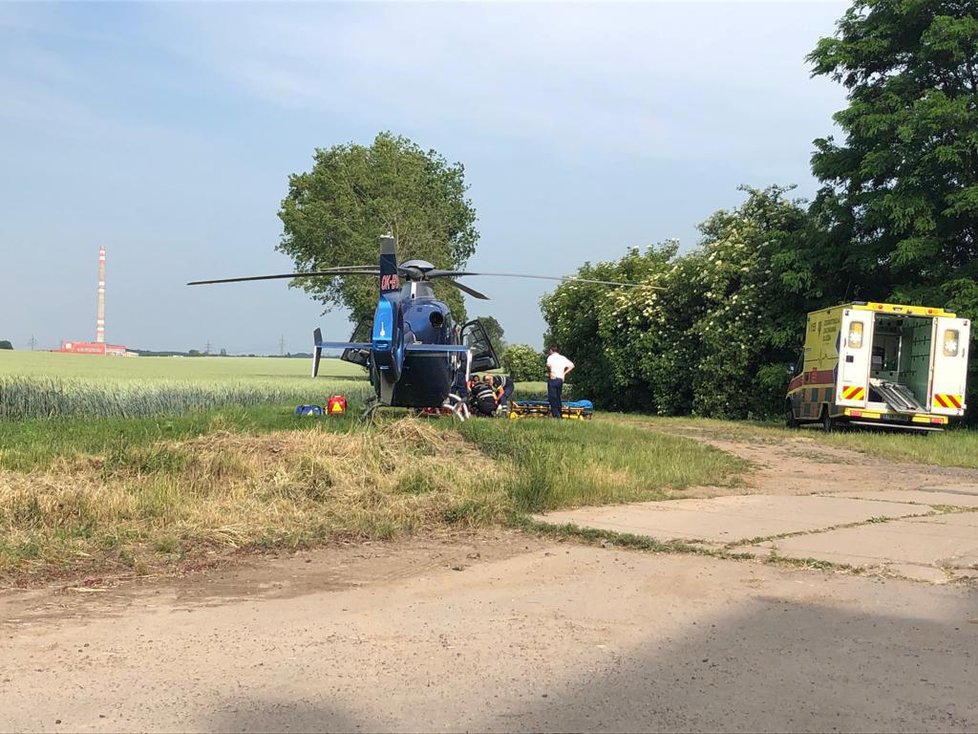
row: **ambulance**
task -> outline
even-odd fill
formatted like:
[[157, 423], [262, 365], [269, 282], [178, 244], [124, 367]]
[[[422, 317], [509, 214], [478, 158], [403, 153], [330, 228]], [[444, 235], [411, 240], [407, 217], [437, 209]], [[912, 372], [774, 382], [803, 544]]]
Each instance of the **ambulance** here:
[[827, 432], [840, 423], [889, 426], [921, 430], [941, 430], [951, 418], [964, 416], [970, 322], [940, 308], [866, 302], [856, 302], [809, 313], [804, 349], [792, 372], [785, 403], [786, 424], [791, 427], [807, 422], [821, 422]]

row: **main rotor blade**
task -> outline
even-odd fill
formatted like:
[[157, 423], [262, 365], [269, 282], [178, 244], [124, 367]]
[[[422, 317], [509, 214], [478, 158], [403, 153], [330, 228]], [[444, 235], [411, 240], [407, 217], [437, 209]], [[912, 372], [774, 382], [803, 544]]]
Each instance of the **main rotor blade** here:
[[478, 275], [467, 271], [450, 270], [432, 269], [424, 272], [427, 279], [440, 278], [452, 278], [471, 275]]
[[469, 287], [455, 280], [445, 278], [446, 281], [463, 292], [468, 294], [476, 298], [484, 300], [489, 300], [489, 297], [484, 294]]
[[[369, 270], [380, 273], [380, 269], [375, 265], [338, 265], [335, 267], [325, 269], [329, 271], [334, 270], [339, 273], [345, 273], [354, 270]], [[322, 272], [321, 270], [316, 272]]]
[[572, 276], [549, 276], [525, 274], [501, 273], [488, 273], [466, 272], [464, 273], [454, 273], [458, 275], [484, 276], [539, 279], [566, 282], [575, 282], [632, 287], [638, 287], [642, 286], [663, 291], [664, 287], [656, 286], [651, 286], [640, 283], [630, 283], [583, 278]]
[[337, 268], [318, 271], [239, 277], [187, 282], [187, 285], [217, 284], [224, 283], [269, 280], [278, 279], [291, 279], [305, 277], [334, 277], [340, 275], [379, 275], [379, 269], [375, 267], [350, 267], [348, 268]]

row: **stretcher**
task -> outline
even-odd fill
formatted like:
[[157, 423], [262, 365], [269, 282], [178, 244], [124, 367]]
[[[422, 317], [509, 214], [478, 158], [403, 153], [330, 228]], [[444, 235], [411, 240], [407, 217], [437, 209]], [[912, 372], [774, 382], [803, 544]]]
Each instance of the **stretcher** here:
[[[540, 400], [525, 400], [523, 401], [509, 401], [509, 419], [514, 420], [526, 417], [550, 417], [550, 406], [548, 401]], [[577, 420], [590, 420], [593, 415], [593, 403], [588, 400], [578, 400], [580, 401], [562, 402], [561, 418]]]

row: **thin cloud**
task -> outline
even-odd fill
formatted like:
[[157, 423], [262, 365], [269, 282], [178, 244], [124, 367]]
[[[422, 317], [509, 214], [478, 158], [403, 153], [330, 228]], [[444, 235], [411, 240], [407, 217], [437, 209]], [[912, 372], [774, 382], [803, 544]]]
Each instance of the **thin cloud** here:
[[[807, 82], [796, 9], [766, 6], [570, 5], [365, 5], [353, 9], [331, 5], [251, 6], [228, 13], [219, 6], [161, 6], [167, 20], [161, 31], [185, 39], [174, 49], [221, 73], [245, 92], [287, 109], [307, 109], [356, 117], [394, 117], [421, 126], [462, 126], [475, 134], [544, 142], [558, 149], [575, 150], [584, 145], [614, 153], [659, 158], [706, 158], [725, 151], [741, 154], [768, 148], [781, 137], [770, 125], [772, 109], [782, 122], [801, 119], [807, 108], [823, 105], [827, 87]], [[809, 47], [825, 29], [811, 29]], [[828, 5], [827, 20], [836, 11]]]

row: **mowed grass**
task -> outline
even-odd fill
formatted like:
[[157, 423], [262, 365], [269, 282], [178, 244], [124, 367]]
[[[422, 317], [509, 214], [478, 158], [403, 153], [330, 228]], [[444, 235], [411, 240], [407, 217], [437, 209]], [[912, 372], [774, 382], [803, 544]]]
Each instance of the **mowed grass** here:
[[39, 418], [128, 418], [180, 414], [203, 411], [224, 406], [246, 406], [292, 402], [324, 404], [330, 394], [341, 393], [360, 402], [372, 391], [361, 369], [336, 359], [324, 360], [319, 378], [314, 380], [308, 374], [308, 360], [264, 358], [119, 358], [48, 353], [0, 352], [0, 421]]
[[[91, 454], [66, 452], [36, 462], [30, 471], [0, 469], [0, 581], [8, 584], [55, 576], [142, 574], [183, 562], [222, 556], [237, 549], [296, 548], [342, 539], [389, 538], [436, 528], [486, 526], [504, 522], [511, 512], [501, 468], [463, 440], [448, 424], [434, 425], [412, 418], [387, 421], [364, 429], [352, 418], [297, 419], [292, 429], [257, 433], [214, 418], [205, 432], [186, 426], [187, 435], [178, 439], [116, 441]], [[148, 435], [144, 425], [137, 433]]]
[[459, 426], [460, 433], [492, 458], [508, 460], [514, 467], [507, 479], [507, 492], [517, 513], [536, 512], [587, 505], [598, 505], [637, 501], [660, 500], [675, 496], [675, 490], [698, 485], [723, 485], [734, 481], [749, 468], [746, 462], [727, 453], [686, 438], [647, 431], [638, 426], [624, 425], [599, 419], [589, 421], [533, 419], [514, 421], [471, 420]]
[[472, 420], [461, 425], [447, 420], [426, 421], [393, 411], [374, 424], [363, 424], [355, 417], [299, 418], [285, 405], [227, 409], [174, 418], [80, 421], [29, 421], [0, 425], [0, 581], [9, 584], [59, 576], [140, 574], [217, 557], [242, 549], [297, 548], [345, 539], [390, 538], [426, 531], [519, 524], [527, 512], [578, 505], [664, 498], [690, 484], [733, 482], [745, 463], [690, 440], [602, 422]]
[[939, 433], [912, 434], [880, 431], [845, 431], [819, 435], [817, 441], [840, 448], [844, 448], [897, 462], [907, 462], [961, 468], [978, 469], [978, 431], [965, 429], [954, 429]]

